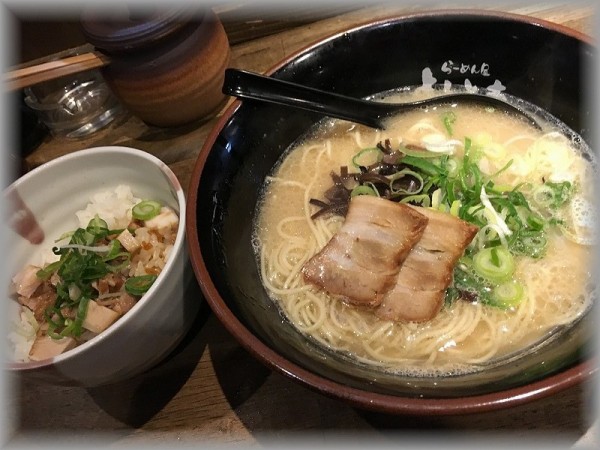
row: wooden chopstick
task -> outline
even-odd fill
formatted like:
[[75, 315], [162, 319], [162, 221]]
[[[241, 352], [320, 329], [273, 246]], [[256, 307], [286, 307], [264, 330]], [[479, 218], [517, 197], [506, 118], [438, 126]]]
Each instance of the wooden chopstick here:
[[10, 91], [21, 89], [46, 81], [81, 72], [106, 66], [110, 61], [108, 57], [100, 53], [94, 52], [89, 52], [78, 55], [71, 56], [11, 71], [4, 75], [4, 87]]

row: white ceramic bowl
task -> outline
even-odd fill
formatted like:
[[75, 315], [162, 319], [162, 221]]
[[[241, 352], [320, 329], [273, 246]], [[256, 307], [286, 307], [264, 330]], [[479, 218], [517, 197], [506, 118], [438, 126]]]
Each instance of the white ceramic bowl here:
[[[54, 240], [64, 232], [78, 227], [75, 212], [85, 207], [93, 194], [99, 191], [112, 190], [119, 184], [129, 185], [135, 197], [154, 199], [174, 209], [180, 218], [175, 245], [164, 268], [152, 286], [133, 308], [103, 332], [79, 346], [56, 357], [37, 362], [6, 362], [9, 372], [18, 372], [41, 381], [64, 385], [96, 386], [116, 382], [140, 373], [159, 362], [175, 347], [189, 329], [199, 309], [200, 299], [186, 294], [190, 285], [195, 283], [189, 262], [185, 233], [185, 196], [179, 181], [165, 163], [144, 151], [123, 147], [111, 146], [81, 150], [46, 163], [21, 177], [5, 190], [4, 197], [17, 193], [35, 217], [44, 234], [44, 240], [36, 246], [9, 227], [6, 232], [10, 256], [7, 260], [9, 277], [29, 262], [34, 261], [39, 252], [53, 246]], [[17, 319], [16, 301], [8, 309], [8, 320]]]

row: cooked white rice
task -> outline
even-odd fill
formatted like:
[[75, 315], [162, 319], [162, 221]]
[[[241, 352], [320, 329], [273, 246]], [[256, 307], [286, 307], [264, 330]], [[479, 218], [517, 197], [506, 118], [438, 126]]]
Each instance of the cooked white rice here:
[[134, 197], [130, 187], [125, 185], [118, 185], [114, 191], [105, 191], [94, 194], [86, 208], [75, 213], [79, 221], [79, 226], [83, 228], [87, 227], [89, 221], [97, 215], [101, 218], [106, 221], [109, 229], [116, 229], [125, 228], [132, 220], [131, 208], [141, 200], [138, 198]]
[[8, 340], [13, 352], [13, 360], [19, 362], [25, 362], [29, 361], [29, 353], [34, 342], [39, 325], [30, 310], [24, 307], [19, 307], [19, 310], [11, 314], [14, 318], [10, 323], [9, 327]]

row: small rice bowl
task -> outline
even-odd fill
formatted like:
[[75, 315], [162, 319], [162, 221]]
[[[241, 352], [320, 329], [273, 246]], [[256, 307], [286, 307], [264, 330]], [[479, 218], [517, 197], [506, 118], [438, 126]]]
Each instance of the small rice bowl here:
[[[132, 208], [142, 200], [134, 195], [130, 186], [122, 184], [111, 190], [105, 190], [94, 193], [85, 207], [75, 212], [78, 227], [85, 228], [94, 217], [98, 216], [107, 223], [109, 229], [125, 229], [132, 223]], [[157, 275], [161, 272], [173, 249], [178, 227], [149, 228], [142, 226], [135, 229], [135, 238], [140, 245], [139, 250], [134, 253], [128, 266], [120, 272], [127, 277], [132, 277], [150, 274]], [[18, 314], [12, 315], [13, 319], [10, 324], [8, 339], [13, 360], [19, 362], [30, 362], [30, 353], [41, 326], [30, 309], [24, 306], [18, 305], [16, 301], [11, 301], [11, 307], [19, 308]], [[34, 266], [43, 267], [59, 259], [52, 251], [55, 241], [60, 236], [53, 236], [48, 241], [50, 246], [42, 249], [34, 256], [31, 262]], [[94, 337], [96, 334], [86, 329], [77, 340], [78, 345]], [[96, 302], [110, 308], [111, 302], [110, 294], [105, 298], [100, 294]]]

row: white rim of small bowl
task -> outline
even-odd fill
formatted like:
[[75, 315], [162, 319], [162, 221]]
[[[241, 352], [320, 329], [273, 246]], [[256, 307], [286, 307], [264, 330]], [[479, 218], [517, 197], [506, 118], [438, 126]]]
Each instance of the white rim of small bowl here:
[[[73, 159], [84, 157], [88, 155], [119, 153], [126, 152], [151, 162], [157, 166], [167, 177], [177, 197], [179, 222], [174, 247], [179, 248], [184, 245], [185, 233], [185, 220], [181, 219], [186, 217], [186, 201], [182, 186], [177, 177], [167, 164], [157, 157], [142, 150], [124, 146], [99, 146], [85, 149], [61, 156], [31, 170], [16, 180], [3, 191], [14, 188], [27, 181], [41, 171]], [[8, 371], [29, 370], [53, 365], [83, 352], [108, 336], [114, 333], [117, 329], [127, 325], [133, 315], [149, 301], [161, 280], [171, 272], [175, 259], [169, 257], [164, 267], [151, 287], [135, 305], [112, 325], [104, 331], [85, 342], [57, 356], [39, 361], [20, 362], [16, 361], [6, 361]]]

